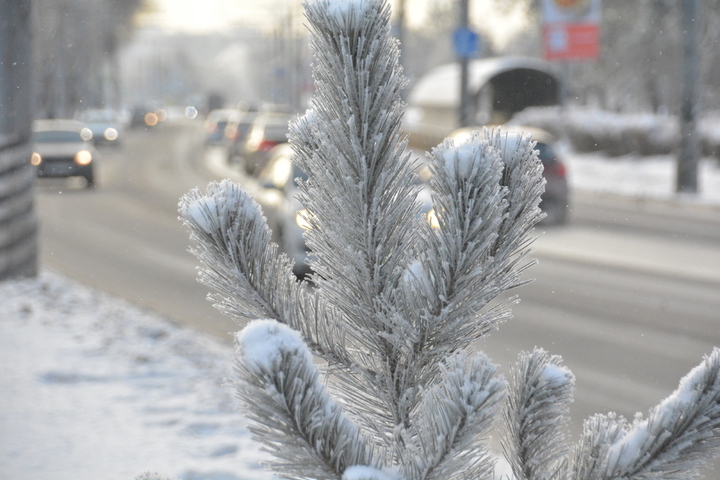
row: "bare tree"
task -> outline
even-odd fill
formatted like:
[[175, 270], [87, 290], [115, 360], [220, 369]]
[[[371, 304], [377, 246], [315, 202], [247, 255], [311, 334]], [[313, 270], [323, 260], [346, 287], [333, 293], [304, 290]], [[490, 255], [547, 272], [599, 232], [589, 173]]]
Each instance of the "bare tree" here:
[[128, 0], [121, 2], [106, 0], [36, 0], [33, 16], [35, 59], [35, 71], [38, 84], [38, 108], [40, 116], [54, 118], [71, 116], [81, 107], [98, 106], [108, 103], [114, 107], [119, 100], [118, 69], [116, 54], [120, 43], [129, 36], [131, 19], [141, 0]]

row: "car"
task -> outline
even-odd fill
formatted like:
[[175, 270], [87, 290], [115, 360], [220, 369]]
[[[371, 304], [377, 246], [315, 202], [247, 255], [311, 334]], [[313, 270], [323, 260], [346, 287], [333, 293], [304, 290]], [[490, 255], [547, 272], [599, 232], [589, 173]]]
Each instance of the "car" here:
[[238, 165], [242, 163], [242, 158], [244, 146], [248, 135], [253, 125], [254, 120], [257, 115], [257, 111], [242, 112], [228, 123], [225, 129], [225, 136], [228, 142], [227, 162], [232, 165]]
[[285, 113], [271, 112], [261, 112], [256, 115], [253, 122], [242, 149], [241, 155], [245, 170], [249, 174], [256, 174], [260, 172], [268, 161], [270, 157], [270, 152], [275, 146], [288, 142], [287, 136], [289, 132], [289, 123], [292, 119], [293, 115]]
[[[570, 199], [570, 192], [567, 175], [567, 168], [559, 153], [557, 138], [546, 131], [538, 128], [515, 125], [502, 125], [502, 132], [511, 133], [524, 132], [530, 134], [536, 143], [535, 148], [543, 165], [543, 175], [546, 181], [546, 187], [541, 199], [540, 208], [547, 215], [542, 223], [553, 225], [560, 225], [567, 222]], [[448, 137], [457, 143], [464, 141], [471, 137], [473, 131], [482, 131], [483, 127], [465, 127], [453, 131]]]
[[262, 208], [269, 226], [273, 232], [273, 239], [279, 246], [294, 262], [294, 272], [299, 278], [303, 278], [311, 271], [307, 261], [308, 250], [303, 234], [309, 227], [302, 206], [296, 197], [297, 193], [296, 179], [306, 180], [307, 176], [293, 161], [294, 153], [289, 143], [282, 143], [271, 149], [268, 161], [256, 176], [249, 178], [244, 185]]
[[37, 175], [42, 178], [53, 177], [85, 177], [87, 188], [95, 187], [94, 165], [99, 157], [99, 153], [92, 143], [92, 133], [86, 125], [76, 120], [70, 119], [45, 119], [37, 120], [33, 123], [31, 164], [37, 168]]
[[92, 141], [97, 146], [101, 145], [120, 146], [122, 139], [122, 124], [119, 114], [110, 109], [89, 109], [81, 112], [77, 115], [78, 120], [85, 124], [92, 131]]
[[130, 128], [139, 128], [153, 127], [158, 124], [158, 118], [154, 108], [148, 105], [137, 104], [132, 108], [130, 116]]
[[233, 109], [216, 109], [209, 112], [204, 123], [205, 135], [205, 143], [209, 145], [222, 145], [226, 143], [225, 130], [229, 122], [234, 122], [240, 115], [240, 111]]

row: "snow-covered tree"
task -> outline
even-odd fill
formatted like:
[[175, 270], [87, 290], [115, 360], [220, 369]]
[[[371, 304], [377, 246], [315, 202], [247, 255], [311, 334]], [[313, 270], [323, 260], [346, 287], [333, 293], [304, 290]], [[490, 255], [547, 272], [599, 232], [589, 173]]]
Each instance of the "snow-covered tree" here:
[[315, 59], [316, 93], [307, 112], [292, 123], [290, 137], [297, 163], [309, 177], [299, 185], [308, 226], [306, 241], [311, 250], [311, 282], [296, 280], [291, 260], [277, 249], [258, 204], [238, 185], [228, 181], [212, 182], [204, 193], [195, 189], [181, 199], [179, 212], [191, 231], [192, 250], [203, 264], [200, 280], [217, 292], [211, 296], [218, 308], [245, 326], [237, 336], [236, 387], [251, 423], [251, 432], [275, 458], [270, 467], [283, 478], [366, 480], [484, 479], [493, 477], [494, 459], [488, 448], [488, 435], [497, 421], [505, 420], [504, 451], [517, 479], [689, 479], [720, 446], [720, 348], [716, 350], [682, 381], [678, 390], [645, 417], [631, 423], [609, 414], [588, 419], [580, 443], [571, 446], [565, 432], [575, 377], [559, 358], [540, 349], [521, 354], [508, 382], [485, 355], [472, 349], [473, 342], [488, 335], [510, 317], [513, 298], [501, 299], [507, 291], [524, 283], [522, 273], [529, 267], [534, 225], [543, 217], [538, 205], [544, 186], [541, 167], [530, 136], [486, 129], [460, 145], [446, 140], [426, 160], [432, 174], [432, 223], [424, 213], [416, 174], [421, 166], [406, 150], [406, 138], [401, 128], [403, 75], [398, 65], [398, 44], [389, 34], [390, 11], [386, 0], [310, 0], [305, 5]]

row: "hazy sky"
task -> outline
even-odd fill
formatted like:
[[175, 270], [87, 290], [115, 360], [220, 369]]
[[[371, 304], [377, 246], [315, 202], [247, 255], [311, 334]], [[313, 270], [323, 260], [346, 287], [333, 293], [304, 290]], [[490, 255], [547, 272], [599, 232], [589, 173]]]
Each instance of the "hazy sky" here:
[[[296, 19], [301, 19], [301, 0], [151, 0], [156, 10], [145, 21], [169, 30], [199, 33], [215, 32], [239, 25], [246, 25], [264, 30], [275, 28], [280, 20], [292, 12]], [[519, 28], [524, 27], [524, 20], [517, 12], [501, 19], [496, 17], [487, 0], [471, 0], [472, 17], [475, 21], [476, 25], [486, 31], [490, 29], [497, 42], [501, 43]], [[412, 27], [423, 25], [427, 20], [428, 7], [434, 3], [453, 0], [405, 0], [406, 18], [407, 24]], [[395, 10], [400, 0], [391, 0], [391, 4]], [[491, 29], [487, 25], [498, 25]]]

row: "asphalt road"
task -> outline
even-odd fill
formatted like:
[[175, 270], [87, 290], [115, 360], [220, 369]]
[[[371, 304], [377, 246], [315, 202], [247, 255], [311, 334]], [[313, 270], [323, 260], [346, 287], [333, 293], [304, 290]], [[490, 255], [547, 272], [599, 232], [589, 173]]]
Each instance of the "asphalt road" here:
[[[539, 263], [528, 272], [536, 281], [517, 290], [522, 302], [513, 309], [516, 317], [478, 346], [503, 367], [516, 359], [518, 352], [538, 346], [561, 356], [577, 378], [575, 402], [571, 410], [574, 434], [579, 433], [581, 420], [593, 414], [614, 411], [631, 419], [637, 410], [645, 412], [675, 389], [680, 379], [716, 346], [720, 346], [720, 210], [710, 207], [641, 201], [575, 192], [569, 225], [561, 227], [541, 227], [535, 247]], [[199, 126], [190, 123], [130, 132], [129, 141], [120, 149], [106, 149], [99, 167], [99, 187], [91, 192], [64, 180], [39, 181], [37, 206], [41, 223], [41, 265], [228, 340], [228, 334], [239, 327], [215, 311], [205, 299], [206, 288], [195, 281], [197, 261], [188, 253], [188, 234], [177, 218], [177, 200], [192, 187], [203, 187], [219, 173], [208, 167]]]

